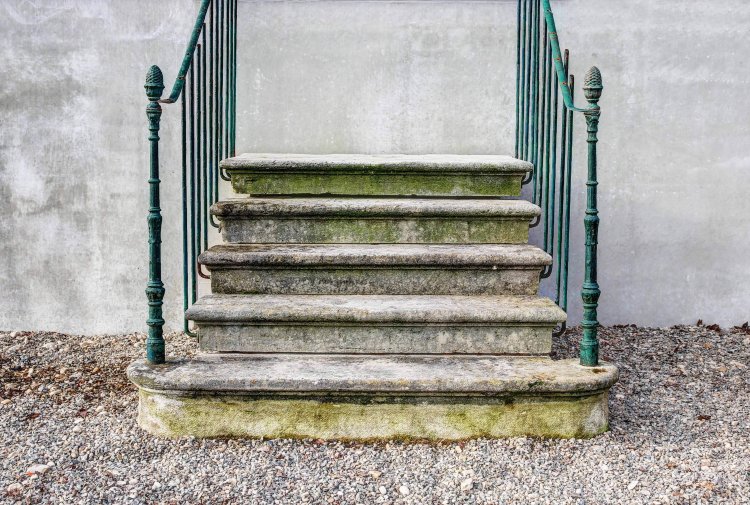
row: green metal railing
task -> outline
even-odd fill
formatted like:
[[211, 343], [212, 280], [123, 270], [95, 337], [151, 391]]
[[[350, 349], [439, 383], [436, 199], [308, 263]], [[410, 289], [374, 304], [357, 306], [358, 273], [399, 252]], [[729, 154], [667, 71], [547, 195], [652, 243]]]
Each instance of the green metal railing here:
[[598, 102], [603, 89], [600, 71], [593, 66], [586, 75], [583, 88], [588, 108], [577, 108], [574, 103], [574, 76], [569, 74], [569, 51], [561, 52], [554, 18], [549, 0], [518, 0], [517, 18], [516, 133], [516, 157], [529, 161], [534, 165], [534, 170], [524, 183], [531, 183], [532, 201], [542, 208], [541, 218], [532, 226], [541, 226], [540, 234], [543, 249], [554, 258], [553, 264], [542, 272], [542, 278], [554, 277], [556, 291], [555, 300], [560, 307], [567, 311], [570, 223], [571, 177], [573, 158], [573, 138], [574, 112], [583, 113], [587, 123], [588, 160], [587, 205], [584, 222], [585, 238], [585, 268], [582, 292], [583, 306], [583, 336], [580, 346], [580, 361], [583, 366], [598, 366], [597, 310], [600, 291], [597, 281], [597, 241], [599, 220], [597, 206], [597, 138], [600, 113]]
[[[176, 79], [169, 97], [161, 98], [164, 88], [163, 75], [158, 66], [152, 66], [148, 72], [145, 86], [148, 99], [147, 114], [149, 123], [150, 161], [150, 202], [148, 218], [149, 234], [149, 279], [146, 291], [149, 307], [147, 347], [147, 359], [154, 364], [165, 363], [165, 347], [163, 333], [164, 321], [162, 311], [164, 288], [161, 278], [161, 223], [159, 161], [159, 133], [162, 104], [181, 103], [183, 298], [184, 311], [197, 300], [198, 277], [205, 277], [197, 262], [198, 255], [208, 247], [209, 229], [218, 226], [210, 215], [209, 208], [219, 197], [219, 179], [229, 180], [219, 167], [219, 160], [235, 154], [236, 108], [237, 28], [237, 0], [202, 0], [196, 21]], [[183, 330], [192, 335], [187, 320]]]

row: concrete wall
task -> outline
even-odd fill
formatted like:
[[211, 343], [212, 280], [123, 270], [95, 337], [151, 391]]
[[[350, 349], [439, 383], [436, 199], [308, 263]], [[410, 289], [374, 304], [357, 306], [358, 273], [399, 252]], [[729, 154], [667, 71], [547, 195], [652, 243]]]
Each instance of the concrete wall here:
[[[157, 62], [172, 81], [194, 18], [196, 2], [187, 0], [7, 0], [0, 4], [2, 78], [0, 82], [0, 268], [0, 329], [48, 329], [86, 333], [139, 331], [145, 328], [147, 154], [143, 83], [147, 65]], [[703, 320], [728, 325], [750, 320], [750, 98], [750, 75], [745, 56], [750, 53], [750, 3], [744, 0], [625, 0], [618, 2], [555, 0], [561, 42], [572, 50], [574, 72], [581, 78], [591, 63], [601, 67], [605, 79], [600, 158], [600, 202], [602, 223], [600, 240], [601, 320], [605, 323], [670, 324]], [[240, 1], [239, 151], [511, 153], [513, 139], [515, 12], [514, 1]], [[172, 330], [181, 326], [178, 141], [178, 109], [166, 107], [163, 125], [164, 271], [167, 286], [166, 315]], [[572, 252], [571, 319], [578, 320], [581, 272], [584, 151], [578, 143]]]

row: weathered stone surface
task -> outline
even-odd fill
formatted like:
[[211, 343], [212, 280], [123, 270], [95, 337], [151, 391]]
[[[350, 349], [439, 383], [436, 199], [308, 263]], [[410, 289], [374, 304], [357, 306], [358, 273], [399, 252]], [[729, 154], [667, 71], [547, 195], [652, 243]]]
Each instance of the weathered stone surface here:
[[187, 311], [186, 317], [198, 325], [201, 348], [207, 351], [232, 352], [376, 353], [543, 354], [550, 353], [552, 332], [555, 326], [565, 320], [565, 313], [550, 300], [531, 296], [477, 296], [317, 295], [210, 295], [202, 298]]
[[224, 240], [231, 243], [475, 243], [493, 243], [522, 244], [527, 242], [529, 222], [540, 214], [540, 208], [526, 201], [493, 199], [355, 198], [245, 198], [219, 202], [212, 207], [212, 213], [221, 221]]
[[382, 294], [405, 295], [411, 294], [504, 295], [534, 295], [538, 290], [540, 270], [551, 263], [551, 257], [538, 248], [527, 245], [488, 245], [354, 244], [320, 245], [250, 244], [228, 244], [213, 247], [200, 256], [199, 260], [211, 273], [212, 293], [217, 294], [259, 293], [264, 294]]
[[488, 173], [529, 173], [533, 167], [531, 163], [520, 160], [504, 155], [471, 155], [437, 154], [406, 155], [402, 154], [381, 154], [377, 155], [359, 154], [308, 154], [286, 153], [246, 153], [221, 161], [221, 167], [228, 170], [249, 169], [271, 172], [286, 170], [338, 172], [362, 171], [391, 173], [404, 171], [430, 173], [435, 171], [450, 172]]
[[554, 362], [546, 358], [481, 357], [471, 356], [403, 356], [201, 355], [194, 359], [155, 366], [139, 361], [129, 366], [128, 375], [140, 388], [139, 424], [146, 430], [164, 436], [194, 436], [309, 437], [335, 439], [409, 438], [416, 439], [456, 439], [511, 436], [584, 437], [593, 436], [608, 429], [607, 389], [617, 380], [617, 368], [606, 364], [596, 368], [585, 368], [570, 360]]
[[522, 178], [532, 169], [531, 164], [505, 156], [439, 155], [361, 155], [246, 154], [222, 161], [222, 167], [230, 174], [235, 192], [256, 195], [311, 195], [315, 194], [348, 195], [494, 196], [519, 196]]

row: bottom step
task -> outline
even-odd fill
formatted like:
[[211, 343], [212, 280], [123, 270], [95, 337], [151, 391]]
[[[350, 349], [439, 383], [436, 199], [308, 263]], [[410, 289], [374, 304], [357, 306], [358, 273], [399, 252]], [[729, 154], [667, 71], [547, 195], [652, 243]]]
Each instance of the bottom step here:
[[452, 440], [482, 437], [533, 436], [542, 437], [591, 437], [606, 431], [608, 426], [608, 389], [617, 381], [617, 368], [607, 363], [595, 368], [582, 367], [572, 360], [555, 361], [538, 357], [319, 355], [245, 355], [203, 354], [191, 360], [169, 362], [164, 365], [150, 365], [140, 359], [129, 366], [128, 377], [140, 387], [139, 424], [149, 432], [164, 436], [298, 438], [369, 440], [376, 439], [415, 439]]

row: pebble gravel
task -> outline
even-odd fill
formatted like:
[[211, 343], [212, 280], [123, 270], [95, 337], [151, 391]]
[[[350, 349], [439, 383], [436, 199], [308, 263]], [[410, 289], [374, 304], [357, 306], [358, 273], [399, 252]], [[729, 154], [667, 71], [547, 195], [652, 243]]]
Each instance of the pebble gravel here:
[[[620, 366], [621, 379], [610, 395], [611, 431], [592, 440], [542, 440], [526, 438], [445, 443], [384, 442], [372, 444], [285, 440], [164, 440], [145, 434], [136, 426], [136, 392], [125, 376], [126, 365], [143, 354], [143, 334], [88, 337], [40, 332], [0, 332], [0, 503], [111, 504], [573, 504], [750, 504], [750, 330], [747, 325], [729, 329], [701, 325], [656, 329], [623, 326], [600, 329], [603, 358]], [[555, 342], [554, 357], [574, 357], [581, 331], [574, 329]], [[179, 357], [196, 352], [196, 343], [184, 335], [168, 335], [168, 350]]]

